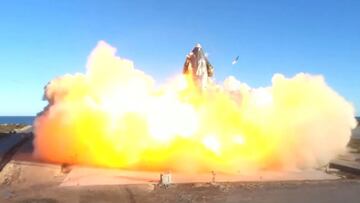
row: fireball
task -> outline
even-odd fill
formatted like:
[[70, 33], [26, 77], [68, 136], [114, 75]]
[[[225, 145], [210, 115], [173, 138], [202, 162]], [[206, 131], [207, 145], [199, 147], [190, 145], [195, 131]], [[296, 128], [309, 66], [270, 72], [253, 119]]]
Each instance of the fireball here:
[[101, 40], [89, 56], [85, 73], [69, 74], [53, 79], [46, 87], [44, 95], [49, 104], [35, 121], [34, 156], [47, 162], [90, 165], [139, 170], [165, 170], [195, 172], [202, 171], [211, 171], [234, 172], [244, 170], [261, 170], [272, 169], [281, 170], [313, 168], [327, 163], [335, 156], [344, 151], [351, 134], [351, 129], [355, 127], [354, 110], [351, 104], [329, 87], [322, 76], [317, 76], [301, 73], [289, 78], [277, 73], [272, 77], [272, 86], [261, 88], [252, 88], [231, 76], [226, 79], [223, 84], [210, 83], [206, 91], [198, 91], [191, 79], [184, 75], [175, 76], [169, 83], [156, 87], [154, 78], [135, 68], [131, 61], [116, 56], [116, 49]]

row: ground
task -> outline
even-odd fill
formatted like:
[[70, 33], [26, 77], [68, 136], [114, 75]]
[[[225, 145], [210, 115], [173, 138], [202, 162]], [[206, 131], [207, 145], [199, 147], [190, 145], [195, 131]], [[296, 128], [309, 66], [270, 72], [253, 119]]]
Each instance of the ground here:
[[[0, 171], [0, 203], [46, 203], [67, 202], [71, 203], [120, 202], [138, 203], [157, 202], [196, 202], [200, 203], [211, 202], [252, 202], [276, 203], [289, 202], [359, 202], [360, 182], [360, 175], [350, 174], [340, 171], [325, 168], [307, 172], [264, 172], [254, 175], [246, 174], [236, 175], [216, 174], [216, 181], [213, 181], [211, 173], [198, 175], [195, 177], [182, 174], [173, 173], [173, 184], [165, 187], [159, 184], [159, 173], [151, 172], [138, 172], [80, 166], [64, 166], [57, 164], [42, 163], [32, 157], [32, 148], [31, 139], [27, 139], [26, 135], [4, 133], [0, 140], [1, 165], [5, 165]], [[357, 139], [350, 142], [351, 153], [343, 155], [339, 160], [347, 160], [353, 164], [359, 162], [358, 150], [360, 141]], [[25, 144], [13, 147], [26, 138]], [[13, 126], [11, 129], [22, 128], [24, 126]], [[7, 125], [6, 130], [10, 129]]]
[[59, 187], [53, 184], [47, 184], [19, 189], [9, 187], [4, 185], [0, 187], [0, 191], [1, 195], [0, 202], [24, 202], [51, 203], [55, 202], [84, 203], [127, 202], [131, 203], [164, 202], [196, 202], [200, 203], [211, 202], [217, 202], [221, 203], [228, 202], [249, 202], [253, 203], [260, 202], [273, 203], [292, 202], [324, 202], [328, 203], [335, 202], [359, 202], [360, 180], [339, 180], [323, 181], [264, 182], [248, 183], [225, 183], [211, 184], [207, 183], [201, 184], [180, 184], [172, 185], [166, 188], [152, 185], [122, 185], [118, 186], [114, 185], [109, 186], [65, 187]]
[[0, 124], [0, 136], [5, 135], [11, 131], [17, 129], [22, 129], [20, 128], [27, 126], [23, 124]]

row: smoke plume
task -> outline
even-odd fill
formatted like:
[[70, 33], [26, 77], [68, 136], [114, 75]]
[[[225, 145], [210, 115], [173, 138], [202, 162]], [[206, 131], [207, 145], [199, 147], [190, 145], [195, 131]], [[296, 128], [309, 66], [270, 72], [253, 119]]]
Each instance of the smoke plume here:
[[276, 73], [272, 79], [272, 86], [263, 88], [252, 88], [231, 76], [226, 79], [223, 84], [211, 84], [206, 92], [200, 92], [195, 88], [190, 79], [182, 75], [175, 77], [167, 84], [156, 88], [154, 78], [136, 69], [131, 61], [116, 56], [116, 49], [101, 40], [89, 56], [85, 73], [69, 74], [53, 79], [46, 87], [44, 96], [49, 104], [35, 121], [34, 155], [44, 161], [59, 163], [80, 164], [143, 170], [208, 171], [212, 170], [230, 172], [241, 170], [281, 170], [314, 168], [323, 165], [340, 153], [344, 151], [356, 122], [352, 105], [328, 86], [323, 77], [300, 73], [290, 78]]

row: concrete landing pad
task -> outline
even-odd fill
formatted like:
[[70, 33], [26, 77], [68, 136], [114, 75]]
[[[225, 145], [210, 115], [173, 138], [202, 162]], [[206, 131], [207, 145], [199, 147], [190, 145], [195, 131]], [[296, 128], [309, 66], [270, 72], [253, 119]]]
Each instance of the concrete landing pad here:
[[[155, 184], [159, 182], [161, 172], [126, 171], [125, 170], [105, 169], [96, 168], [76, 167], [68, 174], [60, 185], [61, 186], [79, 186], [102, 185], [117, 185], [140, 184]], [[269, 181], [291, 181], [314, 180], [330, 180], [339, 179], [338, 176], [329, 174], [316, 170], [311, 170], [307, 171], [280, 172], [270, 171], [264, 171], [251, 174], [215, 174], [215, 182], [246, 182]], [[213, 177], [212, 173], [191, 174], [177, 173], [172, 173], [172, 183], [204, 183], [213, 182]]]

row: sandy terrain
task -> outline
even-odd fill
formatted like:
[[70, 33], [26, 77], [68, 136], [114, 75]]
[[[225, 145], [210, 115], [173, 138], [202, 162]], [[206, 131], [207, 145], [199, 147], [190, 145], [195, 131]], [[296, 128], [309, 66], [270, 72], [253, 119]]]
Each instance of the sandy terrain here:
[[216, 182], [212, 182], [211, 175], [202, 174], [195, 178], [190, 175], [173, 173], [173, 182], [180, 182], [166, 187], [158, 184], [159, 173], [151, 172], [139, 172], [87, 167], [80, 167], [72, 166], [70, 171], [64, 172], [60, 165], [21, 161], [11, 161], [0, 174], [0, 202], [46, 202], [50, 203], [55, 202], [128, 202], [132, 203], [139, 202], [222, 202], [337, 202], [341, 201], [350, 202], [358, 202], [360, 187], [360, 179], [345, 179], [338, 176], [326, 174], [320, 171], [307, 173], [299, 172], [286, 173], [270, 172], [254, 175], [231, 176], [224, 174], [219, 174]]
[[143, 203], [150, 202], [197, 202], [201, 203], [208, 202], [253, 202], [272, 202], [276, 203], [287, 202], [355, 202], [359, 202], [360, 180], [338, 180], [336, 181], [305, 181], [283, 182], [230, 183], [210, 184], [205, 183], [191, 184], [178, 184], [172, 185], [166, 188], [151, 184], [141, 185], [119, 185], [97, 186], [86, 186], [58, 187], [57, 185], [48, 183], [29, 187], [16, 188], [4, 185], [0, 186], [0, 202], [35, 202], [39, 203], [68, 202], [92, 203], [93, 202], [127, 202], [132, 203], [139, 202]]
[[[267, 171], [254, 174], [245, 173], [233, 174], [216, 174], [215, 179], [211, 173], [199, 174], [190, 174], [172, 173], [173, 184], [166, 187], [158, 184], [161, 172], [140, 172], [79, 166], [72, 166], [64, 167], [55, 164], [41, 163], [32, 156], [32, 149], [31, 138], [21, 145], [6, 163], [0, 173], [0, 203], [15, 202], [19, 203], [32, 202], [41, 203], [70, 202], [81, 202], [85, 203], [100, 202], [128, 202], [132, 203], [139, 202], [221, 202], [311, 202], [359, 202], [360, 180], [359, 176], [346, 174], [342, 172], [331, 170], [325, 173], [325, 169], [308, 171], [276, 172]], [[0, 140], [0, 152], [3, 161], [12, 145], [22, 140], [21, 135], [11, 134], [5, 134]], [[358, 161], [358, 154], [345, 154], [338, 158], [342, 160]], [[355, 142], [350, 150], [355, 150], [360, 146]]]

